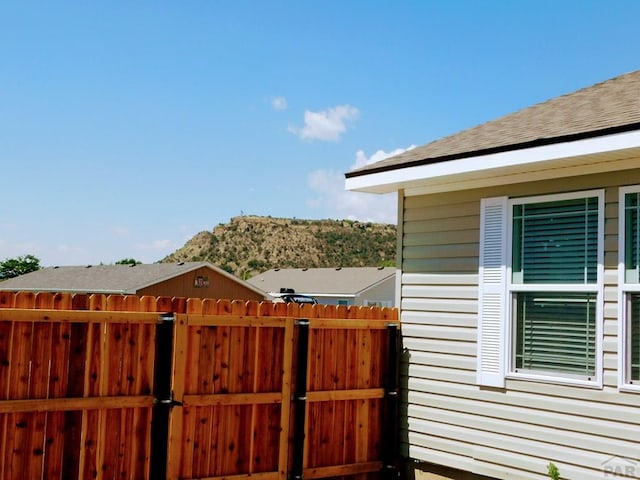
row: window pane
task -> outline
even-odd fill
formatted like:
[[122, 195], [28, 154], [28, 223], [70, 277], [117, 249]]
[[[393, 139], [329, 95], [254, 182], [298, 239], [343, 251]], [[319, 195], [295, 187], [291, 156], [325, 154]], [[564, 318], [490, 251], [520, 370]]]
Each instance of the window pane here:
[[625, 195], [625, 268], [626, 272], [625, 279], [626, 283], [640, 283], [639, 269], [640, 263], [640, 236], [639, 232], [640, 224], [639, 220], [640, 216], [640, 193], [630, 193]]
[[631, 382], [640, 382], [640, 294], [630, 294], [629, 310], [630, 314], [628, 320], [628, 325], [629, 333], [628, 337], [629, 345], [628, 351], [630, 368], [629, 374]]
[[515, 205], [513, 213], [513, 226], [512, 267], [514, 283], [558, 284], [576, 284], [595, 283], [597, 279], [598, 215], [598, 197], [591, 198], [529, 204]]
[[594, 376], [595, 372], [596, 334], [596, 293], [522, 292], [516, 294], [516, 336], [515, 365], [516, 369], [533, 370]]

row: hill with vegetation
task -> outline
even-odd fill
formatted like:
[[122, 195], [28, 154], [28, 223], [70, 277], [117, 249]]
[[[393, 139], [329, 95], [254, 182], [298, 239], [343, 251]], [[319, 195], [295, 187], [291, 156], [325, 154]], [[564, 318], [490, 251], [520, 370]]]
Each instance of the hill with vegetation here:
[[340, 220], [307, 220], [250, 216], [233, 217], [229, 223], [217, 225], [213, 230], [200, 232], [174, 253], [164, 258], [160, 262], [199, 261], [208, 261], [219, 267], [244, 279], [273, 268], [298, 268], [388, 266], [395, 265], [396, 245], [396, 225]]

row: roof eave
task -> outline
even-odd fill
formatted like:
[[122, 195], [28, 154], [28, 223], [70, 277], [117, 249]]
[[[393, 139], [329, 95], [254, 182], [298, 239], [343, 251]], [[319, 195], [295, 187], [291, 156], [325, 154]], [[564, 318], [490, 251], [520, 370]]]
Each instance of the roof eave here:
[[346, 190], [384, 194], [400, 190], [420, 192], [440, 192], [492, 186], [536, 179], [556, 178], [560, 175], [570, 176], [579, 174], [594, 173], [632, 168], [637, 165], [637, 159], [640, 154], [640, 125], [636, 125], [634, 130], [618, 132], [584, 138], [573, 138], [560, 142], [501, 151], [476, 152], [471, 156], [419, 163], [399, 165], [380, 170], [373, 170], [365, 174], [352, 172], [346, 176]]
[[8, 289], [4, 288], [0, 288], [0, 291], [20, 292], [39, 293], [58, 293], [81, 294], [93, 294], [116, 295], [134, 295], [136, 292], [129, 289], [125, 290], [120, 289], [107, 289], [75, 288], [47, 288], [25, 287], [13, 287]]
[[175, 272], [135, 286], [134, 289], [134, 293], [141, 290], [158, 284], [173, 278], [189, 273], [193, 272], [201, 268], [207, 268], [222, 276], [232, 280], [257, 294], [264, 297], [266, 293], [257, 287], [222, 269], [209, 262], [202, 261], [200, 262], [190, 262], [185, 269], [179, 272]]

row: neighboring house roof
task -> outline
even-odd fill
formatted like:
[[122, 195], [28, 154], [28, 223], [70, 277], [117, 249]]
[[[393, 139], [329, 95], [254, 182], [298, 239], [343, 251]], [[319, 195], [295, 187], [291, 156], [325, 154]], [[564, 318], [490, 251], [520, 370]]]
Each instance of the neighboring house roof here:
[[[541, 103], [413, 149], [381, 161], [347, 172], [347, 188], [381, 193], [412, 185], [409, 178], [386, 179], [374, 182], [358, 181], [359, 177], [388, 173], [402, 169], [430, 166], [429, 170], [419, 170], [430, 176], [443, 175], [442, 168], [436, 164], [473, 157], [475, 166], [490, 169], [501, 153], [547, 146], [631, 132], [640, 131], [640, 69], [597, 84]], [[580, 155], [583, 151], [561, 152], [556, 148], [552, 156], [559, 158], [564, 155], [568, 158]], [[388, 182], [395, 184], [385, 189], [370, 188], [376, 183]], [[459, 172], [472, 170], [468, 166], [455, 169]], [[621, 148], [627, 146], [619, 142]], [[632, 143], [636, 143], [635, 136]]]
[[10, 279], [0, 283], [0, 290], [45, 291], [53, 291], [87, 293], [103, 293], [134, 294], [139, 290], [200, 268], [207, 267], [226, 277], [231, 279], [262, 295], [261, 291], [223, 270], [207, 262], [183, 262], [179, 263], [163, 263], [128, 265], [102, 265], [49, 267]]
[[278, 269], [273, 269], [250, 278], [247, 282], [266, 292], [279, 293], [281, 288], [293, 288], [296, 293], [307, 294], [317, 296], [355, 296], [389, 278], [394, 276], [396, 271], [395, 267], [345, 267], [340, 268]]

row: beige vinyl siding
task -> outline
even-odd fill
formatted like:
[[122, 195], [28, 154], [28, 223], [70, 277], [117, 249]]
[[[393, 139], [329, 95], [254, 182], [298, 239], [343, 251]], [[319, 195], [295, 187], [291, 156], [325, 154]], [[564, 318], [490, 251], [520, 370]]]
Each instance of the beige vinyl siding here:
[[[402, 236], [401, 318], [406, 363], [404, 367], [406, 425], [403, 431], [405, 452], [413, 459], [457, 468], [497, 478], [546, 480], [547, 463], [555, 462], [564, 479], [586, 480], [604, 478], [603, 464], [616, 456], [638, 462], [635, 479], [640, 477], [640, 393], [618, 392], [618, 349], [617, 234], [618, 186], [640, 184], [640, 169], [629, 171], [461, 192], [404, 197], [401, 228]], [[505, 389], [479, 388], [476, 383], [476, 357], [478, 290], [478, 257], [481, 198], [505, 195], [512, 197], [585, 190], [605, 188], [605, 242], [603, 353], [603, 388], [593, 388], [507, 379]]]
[[379, 302], [384, 306], [395, 306], [395, 277], [394, 275], [368, 288], [359, 294], [357, 305], [364, 305], [365, 301], [372, 302]]

